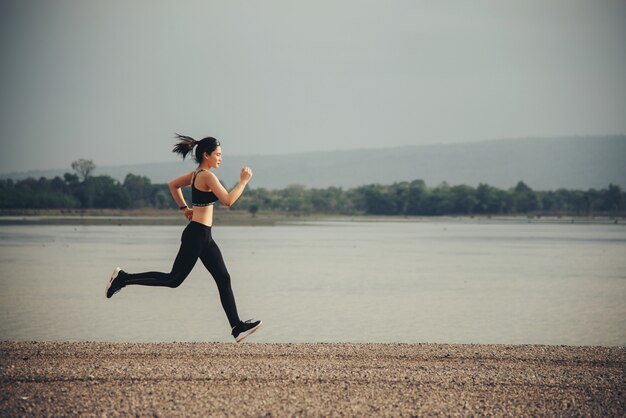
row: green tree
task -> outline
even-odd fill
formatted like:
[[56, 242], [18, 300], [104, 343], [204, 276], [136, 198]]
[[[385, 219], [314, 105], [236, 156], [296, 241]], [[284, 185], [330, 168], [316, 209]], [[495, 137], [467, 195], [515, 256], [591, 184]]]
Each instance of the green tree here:
[[78, 175], [69, 173], [65, 173], [64, 176], [64, 181], [70, 186], [74, 186], [78, 184], [79, 183], [79, 179]]
[[390, 215], [393, 213], [393, 209], [389, 202], [389, 195], [383, 186], [376, 184], [370, 184], [372, 185], [362, 186], [355, 189], [356, 199], [362, 206], [366, 214], [375, 215]]
[[568, 205], [569, 205], [571, 211], [572, 211], [577, 215], [590, 215], [592, 207], [590, 199], [588, 193], [579, 190], [577, 191], [573, 191], [569, 193]]
[[474, 210], [478, 203], [478, 199], [476, 195], [476, 190], [470, 186], [464, 185], [450, 187], [450, 195], [452, 206], [452, 212], [459, 214], [473, 214]]
[[150, 197], [151, 199], [153, 189], [149, 178], [144, 176], [140, 176], [128, 173], [125, 178], [123, 185], [124, 188], [128, 194], [130, 201], [130, 206], [134, 208], [141, 208], [150, 206]]
[[562, 199], [562, 195], [554, 191], [550, 191], [540, 194], [540, 198], [542, 203], [542, 211], [547, 212], [559, 213], [559, 212], [563, 211], [566, 205], [566, 201]]
[[410, 186], [409, 182], [396, 182], [387, 188], [388, 192], [388, 201], [390, 214], [397, 215], [402, 215], [407, 212], [408, 202], [408, 197], [410, 193]]
[[92, 160], [80, 159], [71, 163], [71, 168], [77, 172], [82, 178], [83, 182], [87, 180], [93, 171], [96, 167], [95, 163]]
[[281, 194], [283, 198], [282, 205], [283, 203], [283, 209], [290, 212], [308, 212], [312, 209], [307, 195], [305, 186], [301, 185], [290, 185], [283, 190]]
[[[177, 208], [176, 204], [172, 197], [167, 185], [155, 185], [150, 198], [150, 202], [153, 207], [161, 209], [172, 209]], [[186, 200], [187, 202], [190, 200]]]
[[499, 214], [503, 212], [505, 205], [505, 197], [506, 193], [489, 185], [481, 183], [476, 190], [476, 212], [483, 214]]
[[405, 207], [404, 214], [409, 215], [424, 215], [425, 213], [424, 206], [428, 198], [428, 190], [424, 181], [422, 180], [413, 180], [409, 185], [407, 192], [406, 199], [406, 203]]
[[255, 218], [257, 211], [258, 213], [259, 207], [255, 204], [251, 204], [248, 209], [253, 218], [254, 216]]
[[95, 177], [90, 177], [76, 188], [75, 195], [79, 200], [82, 208], [109, 208], [126, 209], [130, 207], [130, 198], [128, 193], [119, 182], [108, 176], [97, 176]]
[[541, 208], [541, 201], [538, 195], [528, 186], [524, 182], [520, 181], [516, 186], [513, 192], [513, 211], [519, 213], [528, 213], [542, 209]]
[[620, 187], [611, 183], [603, 194], [602, 204], [602, 208], [607, 211], [613, 212], [617, 212], [621, 210], [623, 202], [623, 193]]

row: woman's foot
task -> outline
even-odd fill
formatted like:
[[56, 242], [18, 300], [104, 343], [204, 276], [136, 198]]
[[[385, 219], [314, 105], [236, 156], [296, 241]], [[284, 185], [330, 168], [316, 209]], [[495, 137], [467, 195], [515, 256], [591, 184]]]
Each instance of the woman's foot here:
[[256, 321], [248, 320], [244, 322], [241, 322], [232, 329], [232, 336], [235, 338], [236, 342], [240, 342], [248, 336], [258, 330], [262, 323], [262, 321]]
[[121, 276], [125, 274], [125, 273], [120, 267], [115, 268], [105, 289], [105, 294], [107, 298], [111, 298], [114, 294], [120, 291], [124, 286], [123, 280]]

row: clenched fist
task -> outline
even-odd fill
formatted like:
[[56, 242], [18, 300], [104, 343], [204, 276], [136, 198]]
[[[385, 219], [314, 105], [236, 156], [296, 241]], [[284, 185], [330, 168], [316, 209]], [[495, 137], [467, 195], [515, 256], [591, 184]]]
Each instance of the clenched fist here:
[[240, 181], [244, 182], [248, 182], [251, 178], [253, 174], [252, 171], [250, 167], [244, 167], [241, 169], [240, 176]]

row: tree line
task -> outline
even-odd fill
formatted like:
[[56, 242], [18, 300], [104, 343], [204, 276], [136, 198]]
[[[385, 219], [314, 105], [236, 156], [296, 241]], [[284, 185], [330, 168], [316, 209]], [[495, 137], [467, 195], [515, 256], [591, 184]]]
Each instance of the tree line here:
[[[626, 212], [626, 194], [619, 186], [611, 184], [605, 189], [536, 191], [520, 181], [515, 187], [505, 190], [481, 183], [478, 187], [463, 185], [451, 186], [445, 183], [429, 188], [422, 179], [409, 182], [397, 182], [390, 185], [370, 184], [346, 190], [337, 187], [319, 188], [307, 188], [301, 185], [292, 185], [280, 190], [250, 187], [230, 210], [245, 210], [254, 214], [259, 211], [270, 211], [303, 214], [347, 214], [422, 216], [455, 215], [504, 215], [529, 214], [589, 216], [602, 214], [623, 216]], [[0, 209], [47, 209], [54, 208], [73, 209], [138, 209], [143, 208], [176, 209], [176, 204], [171, 197], [167, 184], [152, 184], [149, 178], [129, 173], [122, 183], [107, 175], [91, 176], [94, 166], [90, 160], [80, 160], [71, 164], [77, 174], [65, 173], [63, 177], [16, 180], [0, 179]], [[191, 201], [189, 187], [183, 191], [187, 202]]]
[[463, 185], [451, 186], [445, 183], [433, 188], [427, 187], [423, 180], [416, 180], [411, 182], [399, 182], [388, 185], [372, 184], [345, 190], [335, 187], [320, 189], [308, 189], [300, 185], [293, 185], [281, 190], [251, 189], [246, 192], [235, 205], [241, 210], [248, 210], [253, 213], [259, 210], [269, 210], [310, 214], [317, 213], [354, 215], [352, 214], [411, 216], [472, 215], [506, 215], [527, 214], [591, 216], [595, 214], [618, 215], [625, 215], [626, 193], [618, 186], [611, 184], [605, 190], [590, 189], [586, 191], [561, 189], [554, 191], [535, 191], [521, 181], [515, 187], [508, 190], [503, 190], [482, 183], [477, 187]]

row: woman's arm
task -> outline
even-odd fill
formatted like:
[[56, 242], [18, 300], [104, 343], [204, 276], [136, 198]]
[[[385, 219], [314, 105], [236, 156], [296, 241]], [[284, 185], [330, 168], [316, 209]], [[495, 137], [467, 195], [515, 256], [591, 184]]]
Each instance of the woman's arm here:
[[222, 204], [228, 207], [234, 204], [242, 194], [247, 184], [252, 176], [252, 170], [248, 167], [243, 167], [240, 173], [240, 179], [237, 185], [229, 192], [225, 189], [219, 181], [216, 175], [211, 172], [206, 172], [207, 174], [202, 180], [206, 181], [206, 186], [216, 195]]
[[[186, 203], [184, 197], [182, 193], [182, 188], [189, 186], [191, 184], [193, 173], [188, 173], [172, 180], [168, 185], [170, 192], [172, 196], [179, 208], [183, 208], [187, 207], [185, 210], [185, 215], [189, 220], [192, 213], [188, 207]], [[189, 211], [191, 213], [186, 213]]]

